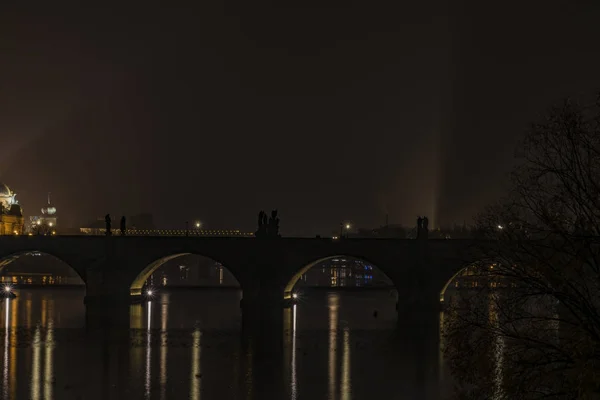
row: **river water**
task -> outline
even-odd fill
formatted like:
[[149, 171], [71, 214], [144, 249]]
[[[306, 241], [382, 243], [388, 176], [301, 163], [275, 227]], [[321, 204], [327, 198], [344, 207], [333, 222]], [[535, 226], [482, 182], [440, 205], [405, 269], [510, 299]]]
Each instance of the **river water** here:
[[284, 350], [281, 357], [262, 359], [240, 341], [241, 315], [239, 305], [241, 291], [220, 289], [183, 290], [159, 293], [152, 302], [131, 306], [131, 329], [120, 332], [92, 331], [85, 329], [84, 289], [21, 289], [16, 299], [2, 301], [0, 309], [1, 387], [2, 399], [327, 399], [345, 400], [404, 399], [444, 399], [449, 390], [439, 352], [439, 334], [438, 330], [416, 331], [399, 323], [395, 310], [396, 294], [387, 290], [351, 291], [311, 291], [304, 293], [297, 305], [284, 311]]

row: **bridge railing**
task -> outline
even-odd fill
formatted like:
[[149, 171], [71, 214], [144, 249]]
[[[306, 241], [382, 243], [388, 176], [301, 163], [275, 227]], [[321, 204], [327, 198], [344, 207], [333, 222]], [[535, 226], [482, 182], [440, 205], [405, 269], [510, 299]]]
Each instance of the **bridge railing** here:
[[[244, 232], [237, 230], [198, 230], [200, 229], [180, 230], [158, 229], [148, 230], [128, 229], [124, 232], [126, 236], [184, 236], [207, 237], [254, 237], [254, 233]], [[81, 228], [80, 234], [94, 236], [104, 236], [106, 233], [106, 229], [102, 228]], [[119, 229], [115, 229], [110, 232], [114, 236], [121, 236], [121, 232]]]

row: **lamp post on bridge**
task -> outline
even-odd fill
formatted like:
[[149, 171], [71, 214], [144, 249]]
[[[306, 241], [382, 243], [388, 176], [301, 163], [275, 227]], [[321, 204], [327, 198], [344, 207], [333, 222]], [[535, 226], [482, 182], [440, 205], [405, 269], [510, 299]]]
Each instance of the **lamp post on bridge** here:
[[346, 238], [348, 238], [349, 232], [350, 227], [351, 229], [351, 225], [350, 223], [346, 223], [340, 222], [340, 239], [344, 237], [343, 234], [344, 227], [346, 230]]

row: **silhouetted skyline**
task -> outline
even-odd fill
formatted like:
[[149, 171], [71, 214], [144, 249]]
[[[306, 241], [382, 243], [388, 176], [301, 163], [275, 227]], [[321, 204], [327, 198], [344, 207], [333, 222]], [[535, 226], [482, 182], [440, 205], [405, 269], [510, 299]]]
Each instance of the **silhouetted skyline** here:
[[502, 182], [511, 164], [519, 135], [551, 104], [568, 95], [589, 94], [600, 87], [600, 56], [596, 50], [600, 7], [591, 1], [513, 1], [494, 5], [472, 1], [455, 2], [436, 0], [424, 3], [376, 2], [340, 2], [327, 6], [315, 1], [293, 6], [251, 2], [189, 2], [159, 7], [149, 3], [100, 5], [36, 2], [4, 4], [0, 13], [0, 180], [15, 189], [27, 215], [37, 214], [50, 190], [64, 226], [77, 226], [108, 213], [117, 216], [151, 212], [158, 226], [183, 228], [185, 221], [197, 217], [209, 226], [254, 230], [259, 209], [279, 209], [283, 236], [330, 234], [345, 220], [360, 228], [383, 225], [388, 213], [390, 222], [413, 226], [417, 215], [428, 215], [431, 225], [461, 223], [503, 193]]

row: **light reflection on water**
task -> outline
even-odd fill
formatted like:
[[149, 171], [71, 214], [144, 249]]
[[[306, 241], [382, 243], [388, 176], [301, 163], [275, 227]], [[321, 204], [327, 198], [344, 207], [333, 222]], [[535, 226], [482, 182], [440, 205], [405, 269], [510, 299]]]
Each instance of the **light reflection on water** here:
[[10, 327], [9, 323], [10, 311], [10, 307], [11, 299], [5, 299], [5, 308], [4, 341], [3, 371], [3, 389], [2, 391], [4, 400], [5, 398], [6, 400], [9, 396], [8, 388], [9, 390], [9, 371], [10, 367], [9, 362], [9, 331]]
[[[157, 399], [188, 398], [276, 399], [323, 398], [342, 400], [385, 398], [435, 400], [436, 396], [422, 397], [423, 387], [435, 384], [439, 359], [437, 348], [426, 354], [418, 350], [429, 343], [437, 347], [437, 326], [431, 338], [421, 334], [424, 345], [416, 346], [399, 339], [396, 325], [395, 298], [390, 298], [387, 291], [362, 293], [325, 292], [307, 296], [298, 304], [284, 311], [287, 334], [282, 359], [271, 359], [271, 370], [282, 372], [282, 392], [274, 388], [273, 379], [250, 348], [244, 348], [240, 340], [239, 292], [232, 291], [160, 293], [153, 301], [130, 306], [130, 331], [112, 332], [106, 336], [89, 334], [82, 329], [85, 318], [82, 292], [51, 289], [22, 291], [17, 299], [5, 301], [2, 311], [4, 350], [2, 361], [2, 398], [67, 399], [71, 398], [100, 399], [115, 397]], [[419, 367], [427, 379], [415, 381], [414, 376]]]
[[148, 400], [150, 398], [151, 390], [151, 371], [152, 365], [151, 361], [152, 347], [152, 332], [151, 328], [152, 316], [152, 302], [148, 301], [146, 306], [147, 322], [146, 330], [147, 330], [146, 344], [145, 381], [145, 396]]

